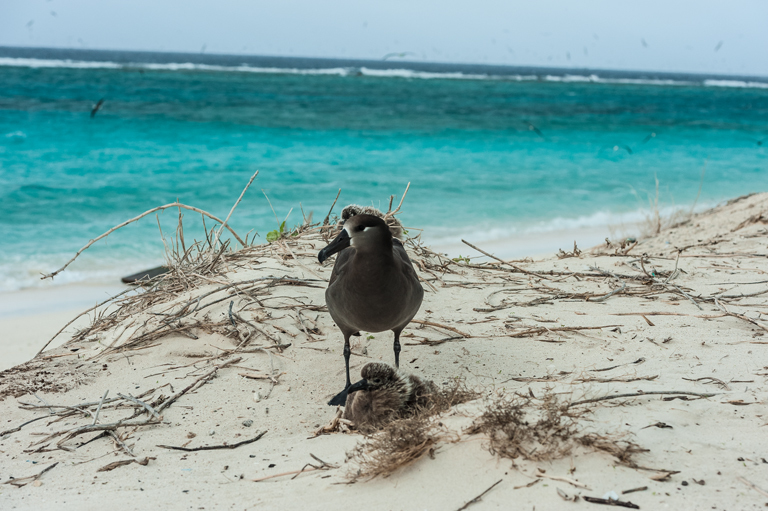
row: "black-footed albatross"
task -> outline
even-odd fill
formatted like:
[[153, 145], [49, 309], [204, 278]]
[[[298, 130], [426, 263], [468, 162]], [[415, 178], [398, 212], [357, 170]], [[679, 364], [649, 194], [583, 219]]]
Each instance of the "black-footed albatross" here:
[[395, 415], [404, 413], [416, 407], [428, 407], [430, 397], [437, 389], [431, 381], [425, 381], [414, 375], [406, 374], [385, 363], [377, 362], [372, 362], [367, 364], [362, 368], [361, 375], [363, 379], [350, 386], [348, 390], [343, 417], [354, 422], [358, 429], [380, 426]]
[[346, 385], [344, 390], [330, 401], [329, 405], [340, 405], [345, 403], [347, 390], [351, 384], [349, 369], [350, 348], [349, 337], [362, 331], [377, 333], [392, 329], [394, 333], [395, 366], [399, 368], [400, 333], [418, 312], [424, 293], [412, 264], [401, 242], [393, 237], [387, 224], [379, 217], [366, 214], [359, 214], [349, 218], [336, 238], [317, 255], [321, 263], [334, 254], [338, 254], [325, 294], [327, 306], [332, 317], [344, 336], [344, 355], [346, 366]]

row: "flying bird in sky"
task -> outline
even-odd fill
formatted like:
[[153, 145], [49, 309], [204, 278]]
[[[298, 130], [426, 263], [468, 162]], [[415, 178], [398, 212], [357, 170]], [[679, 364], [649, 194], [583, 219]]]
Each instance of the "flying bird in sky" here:
[[385, 61], [391, 58], [404, 58], [410, 55], [416, 55], [415, 53], [411, 52], [394, 52], [386, 54], [382, 58], [382, 60]]

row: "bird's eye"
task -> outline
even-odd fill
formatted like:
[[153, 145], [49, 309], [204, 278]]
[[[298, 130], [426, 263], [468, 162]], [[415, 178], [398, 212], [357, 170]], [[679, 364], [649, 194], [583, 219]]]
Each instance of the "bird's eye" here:
[[363, 231], [365, 230], [365, 226], [361, 225], [360, 224], [357, 228], [358, 231]]

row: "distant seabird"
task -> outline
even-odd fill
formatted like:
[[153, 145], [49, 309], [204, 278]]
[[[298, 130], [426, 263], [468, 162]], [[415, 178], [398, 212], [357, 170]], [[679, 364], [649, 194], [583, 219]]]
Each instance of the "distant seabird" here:
[[528, 121], [524, 121], [528, 126], [529, 131], [533, 131], [542, 138], [546, 139], [545, 135], [534, 125]]
[[415, 53], [411, 52], [394, 52], [386, 54], [382, 58], [382, 60], [385, 61], [391, 58], [397, 57], [400, 58], [404, 58], [410, 55], [415, 55]]
[[347, 390], [351, 384], [349, 369], [350, 348], [349, 337], [361, 331], [376, 333], [390, 330], [394, 332], [395, 365], [399, 368], [400, 333], [417, 313], [423, 298], [423, 290], [410, 260], [401, 242], [393, 237], [389, 227], [382, 218], [367, 214], [358, 214], [347, 219], [339, 235], [326, 247], [319, 252], [318, 260], [322, 263], [332, 255], [338, 253], [325, 295], [329, 312], [344, 336], [344, 355], [346, 366], [346, 387], [328, 404], [339, 405], [345, 402]]
[[105, 100], [104, 98], [101, 98], [93, 107], [91, 111], [90, 118], [94, 118], [96, 114], [102, 107]]
[[623, 149], [627, 151], [629, 154], [633, 154], [633, 153], [632, 149], [629, 146], [621, 144], [619, 145], [617, 145], [613, 146], [613, 151], [618, 151], [619, 149]]
[[358, 428], [373, 427], [380, 425], [394, 415], [402, 414], [417, 407], [423, 407], [428, 405], [430, 396], [436, 391], [435, 385], [429, 381], [425, 381], [414, 375], [406, 374], [385, 363], [377, 362], [372, 362], [365, 365], [360, 372], [363, 379], [349, 387], [345, 405], [343, 418], [353, 421]]

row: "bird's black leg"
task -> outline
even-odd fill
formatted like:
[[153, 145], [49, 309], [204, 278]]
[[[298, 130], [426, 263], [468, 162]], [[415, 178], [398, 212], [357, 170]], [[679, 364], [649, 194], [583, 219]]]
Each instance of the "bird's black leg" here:
[[345, 389], [351, 387], [351, 381], [350, 376], [349, 363], [351, 351], [349, 340], [349, 335], [345, 335], [345, 343], [343, 352], [345, 360], [346, 368], [346, 384]]
[[395, 362], [396, 368], [400, 369], [399, 368], [399, 355], [401, 350], [401, 346], [399, 340], [400, 332], [395, 330], [394, 335], [394, 346]]

